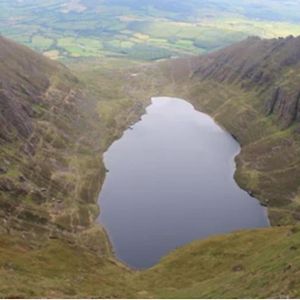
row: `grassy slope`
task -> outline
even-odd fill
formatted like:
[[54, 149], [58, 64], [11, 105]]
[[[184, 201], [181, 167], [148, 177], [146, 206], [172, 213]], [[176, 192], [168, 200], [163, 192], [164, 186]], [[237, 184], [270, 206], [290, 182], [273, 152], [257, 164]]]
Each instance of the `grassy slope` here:
[[299, 227], [283, 227], [241, 232], [213, 238], [203, 241], [198, 241], [174, 251], [166, 257], [157, 265], [150, 269], [143, 272], [132, 272], [110, 258], [98, 256], [74, 245], [57, 240], [51, 240], [39, 247], [30, 248], [27, 242], [8, 236], [3, 235], [0, 239], [0, 297], [25, 298], [43, 297], [82, 298], [92, 297], [103, 298], [241, 298], [274, 298], [289, 297], [296, 298], [300, 296], [300, 232]]
[[138, 293], [131, 280], [132, 272], [114, 260], [110, 258], [98, 256], [88, 251], [73, 244], [68, 244], [58, 240], [50, 240], [46, 242], [39, 248], [33, 247], [24, 240], [1, 234], [0, 243], [0, 298], [7, 298], [88, 298], [92, 297], [101, 298], [109, 298], [132, 297]]
[[214, 238], [204, 241], [197, 241], [180, 249], [174, 251], [162, 260], [158, 265], [138, 276], [147, 283], [150, 290], [155, 293], [156, 297], [169, 298], [278, 298], [285, 297], [297, 298], [300, 294], [300, 254], [299, 250], [300, 242], [299, 228], [276, 228], [242, 232]]

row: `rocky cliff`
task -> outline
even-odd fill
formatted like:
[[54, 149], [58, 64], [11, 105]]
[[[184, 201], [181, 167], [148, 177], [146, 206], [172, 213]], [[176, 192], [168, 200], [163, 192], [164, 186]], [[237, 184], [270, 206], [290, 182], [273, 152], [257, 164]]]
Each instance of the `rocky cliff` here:
[[64, 238], [72, 240], [78, 240], [79, 232], [83, 234], [89, 230], [95, 231], [94, 221], [99, 211], [96, 202], [100, 186], [104, 176], [104, 169], [102, 165], [100, 148], [101, 142], [101, 133], [99, 133], [99, 117], [95, 110], [96, 102], [87, 97], [79, 86], [78, 81], [66, 67], [43, 57], [26, 48], [4, 38], [0, 36], [0, 123], [1, 127], [0, 136], [0, 231], [20, 234], [25, 238]]
[[212, 79], [220, 83], [235, 84], [239, 84], [246, 91], [255, 89], [265, 96], [260, 108], [264, 109], [267, 115], [273, 114], [277, 116], [278, 120], [284, 128], [288, 127], [300, 120], [299, 100], [300, 98], [300, 80], [298, 74], [300, 67], [300, 37], [297, 38], [291, 37], [283, 39], [262, 40], [254, 37], [220, 51], [199, 59], [197, 68], [194, 72], [194, 75], [199, 77], [201, 80]]

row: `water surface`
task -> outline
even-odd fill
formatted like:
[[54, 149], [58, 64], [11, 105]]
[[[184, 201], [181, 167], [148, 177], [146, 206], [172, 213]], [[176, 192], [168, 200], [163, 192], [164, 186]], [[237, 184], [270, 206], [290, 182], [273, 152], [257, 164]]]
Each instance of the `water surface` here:
[[171, 250], [197, 239], [202, 239], [208, 236], [242, 229], [268, 226], [265, 208], [259, 205], [258, 201], [239, 188], [233, 178], [235, 167], [234, 158], [240, 151], [239, 144], [209, 116], [195, 110], [192, 105], [183, 100], [163, 97], [153, 99], [141, 121], [125, 132], [122, 138], [114, 143], [105, 154], [104, 161], [109, 170], [99, 199], [101, 209], [100, 222], [106, 227], [118, 258], [133, 267], [140, 268], [150, 267]]

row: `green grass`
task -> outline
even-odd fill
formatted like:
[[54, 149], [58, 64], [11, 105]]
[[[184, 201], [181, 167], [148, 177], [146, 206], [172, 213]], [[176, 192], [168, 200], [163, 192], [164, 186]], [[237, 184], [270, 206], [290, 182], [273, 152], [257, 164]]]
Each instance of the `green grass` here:
[[49, 38], [45, 38], [44, 36], [35, 35], [32, 39], [31, 41], [31, 45], [35, 48], [43, 50], [43, 51], [48, 49], [52, 46], [54, 42], [53, 40]]
[[214, 237], [204, 241], [196, 241], [184, 247], [173, 251], [165, 257], [155, 266], [148, 270], [138, 272], [129, 270], [111, 257], [98, 255], [84, 248], [59, 240], [50, 240], [37, 248], [26, 241], [15, 237], [2, 234], [0, 238], [0, 297], [7, 298], [145, 298], [296, 298], [300, 296], [300, 283], [298, 279], [300, 274], [300, 232], [299, 227], [285, 227], [245, 231], [218, 237]]
[[56, 240], [51, 240], [38, 249], [31, 249], [31, 245], [24, 241], [1, 234], [0, 261], [0, 297], [9, 298], [32, 298], [39, 297], [62, 298], [79, 297], [86, 298], [95, 297], [100, 298], [117, 297], [133, 297], [135, 289], [129, 279], [131, 272], [113, 260], [107, 257], [101, 257], [82, 248]]
[[70, 57], [72, 57], [101, 56], [101, 52], [103, 48], [102, 44], [100, 41], [89, 38], [81, 38], [68, 37], [64, 38], [61, 38], [57, 40], [57, 45], [58, 47], [63, 49], [68, 52]]
[[150, 290], [159, 298], [277, 298], [286, 297], [295, 298], [299, 297], [300, 284], [297, 279], [300, 273], [300, 262], [299, 245], [300, 237], [299, 228], [290, 229], [283, 228], [281, 229], [267, 229], [237, 233], [221, 237], [212, 238], [206, 241], [198, 241], [174, 251], [163, 259], [158, 265], [143, 273], [139, 277], [146, 281]]

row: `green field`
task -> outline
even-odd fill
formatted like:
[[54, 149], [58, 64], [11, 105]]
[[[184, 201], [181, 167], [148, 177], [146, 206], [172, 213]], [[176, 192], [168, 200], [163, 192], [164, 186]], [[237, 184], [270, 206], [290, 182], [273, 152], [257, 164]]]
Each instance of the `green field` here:
[[1, 0], [0, 5], [0, 33], [43, 53], [54, 59], [62, 59], [86, 57], [123, 57], [137, 60], [148, 61], [194, 54], [200, 54], [219, 49], [234, 42], [239, 41], [250, 35], [256, 35], [269, 38], [283, 36], [300, 34], [299, 18], [297, 13], [300, 9], [300, 3], [296, 1], [285, 1], [279, 2], [272, 0], [268, 0], [263, 3], [256, 1], [231, 1], [225, 0], [215, 1], [211, 0], [205, 2], [194, 0], [187, 3], [150, 0], [146, 1], [128, 0], [99, 1], [89, 0], [53, 0], [39, 1], [33, 0], [21, 1]]

